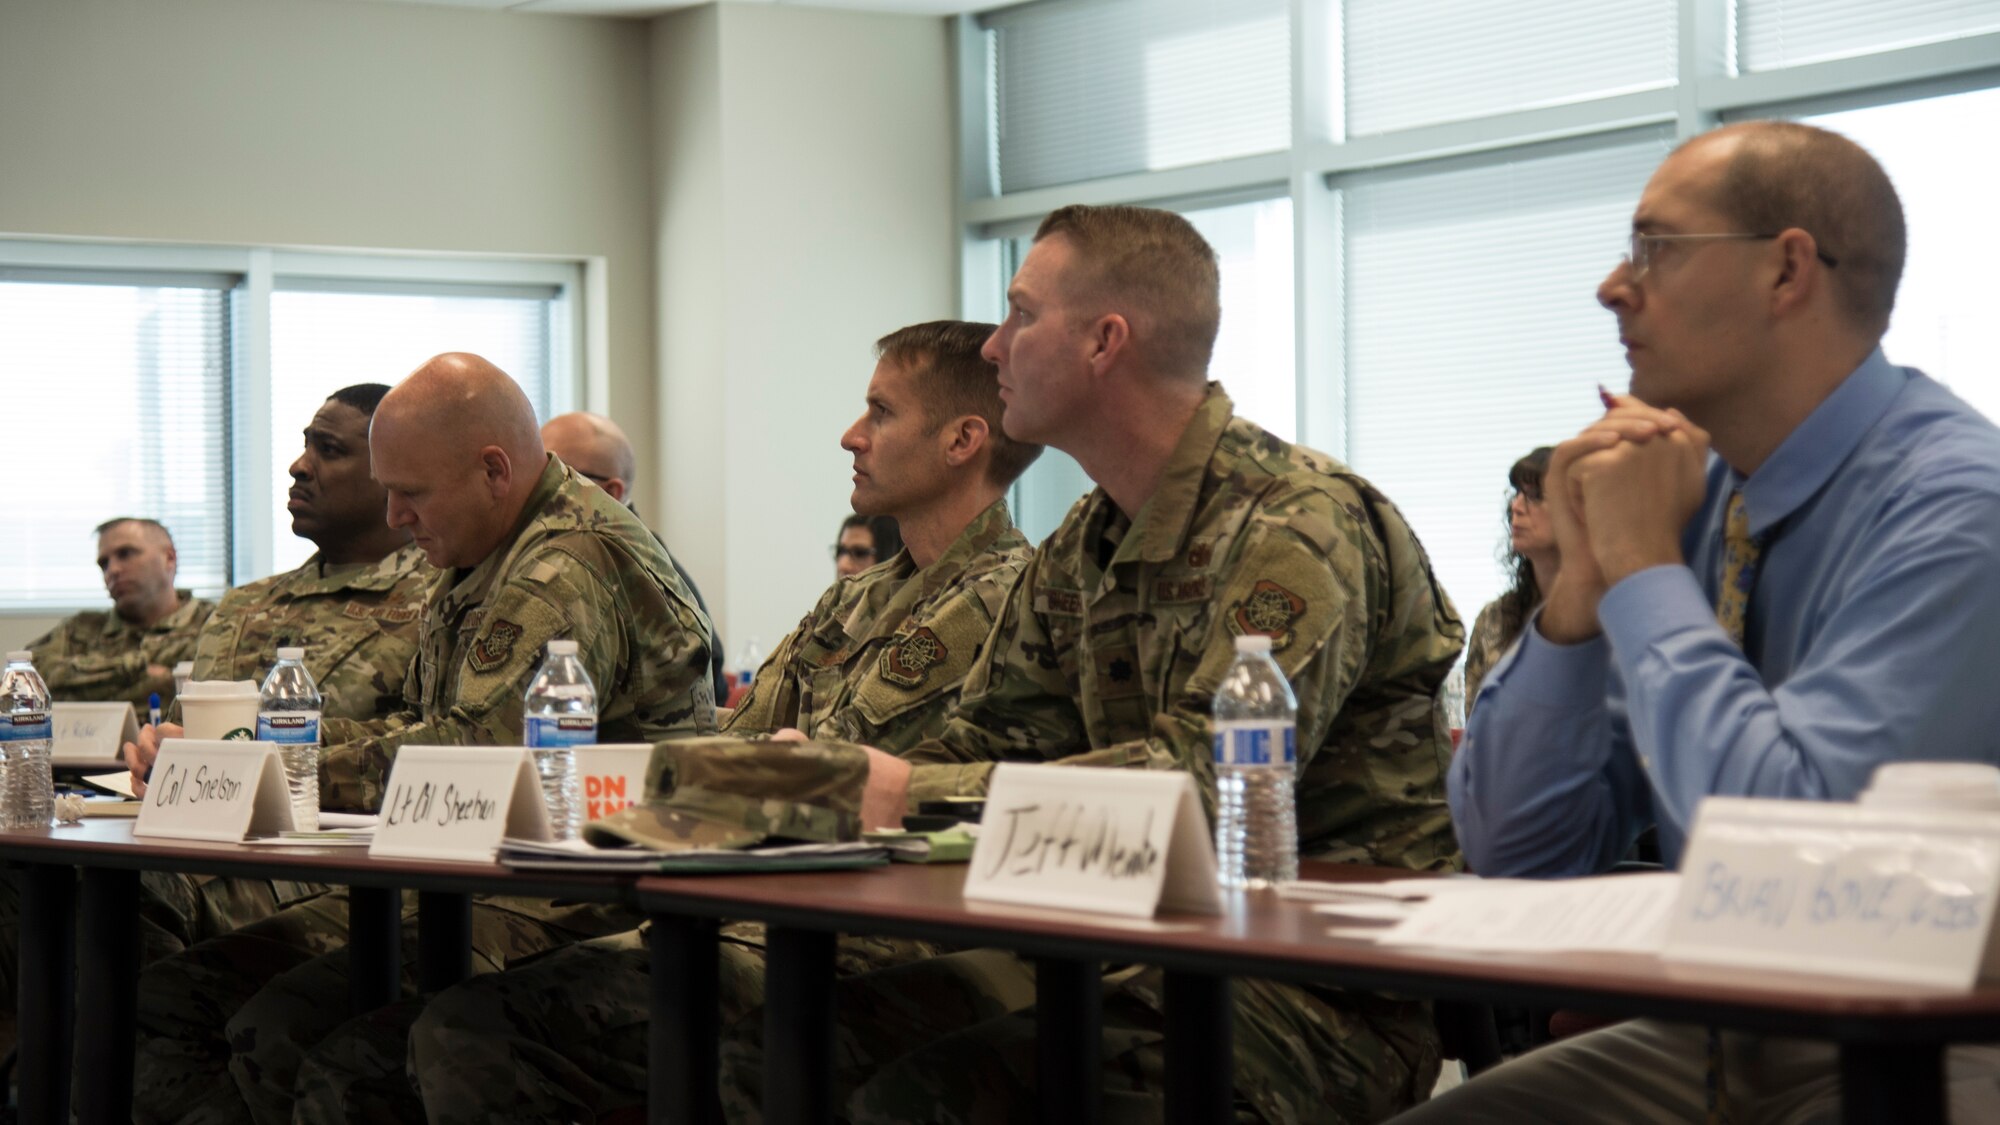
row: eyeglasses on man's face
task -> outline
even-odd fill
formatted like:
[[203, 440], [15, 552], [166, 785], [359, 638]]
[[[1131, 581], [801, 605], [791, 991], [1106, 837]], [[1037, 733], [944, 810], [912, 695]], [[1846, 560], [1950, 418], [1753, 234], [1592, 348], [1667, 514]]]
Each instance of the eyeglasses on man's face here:
[[[1702, 243], [1720, 241], [1774, 240], [1783, 232], [1761, 233], [1724, 233], [1656, 234], [1635, 231], [1630, 234], [1629, 248], [1622, 261], [1631, 280], [1636, 281], [1644, 277], [1655, 263], [1659, 247], [1663, 244], [1682, 242]], [[1829, 268], [1837, 267], [1839, 260], [1816, 248], [1816, 256]]]

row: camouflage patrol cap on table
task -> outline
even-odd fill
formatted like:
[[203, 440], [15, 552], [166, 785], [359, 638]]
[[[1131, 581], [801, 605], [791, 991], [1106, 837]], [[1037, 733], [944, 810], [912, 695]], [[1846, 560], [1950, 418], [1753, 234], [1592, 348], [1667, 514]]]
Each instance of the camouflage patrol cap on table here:
[[869, 769], [867, 755], [857, 747], [706, 737], [671, 740], [657, 744], [648, 770], [648, 799], [585, 825], [584, 839], [599, 845], [636, 844], [654, 849], [747, 848], [770, 840], [845, 842], [859, 839], [861, 801]]

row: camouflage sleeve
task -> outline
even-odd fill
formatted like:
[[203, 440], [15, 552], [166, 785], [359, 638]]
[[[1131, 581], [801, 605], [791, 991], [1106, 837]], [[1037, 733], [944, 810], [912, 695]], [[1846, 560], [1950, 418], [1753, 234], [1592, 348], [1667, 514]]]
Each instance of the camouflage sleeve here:
[[[138, 708], [143, 719], [149, 695], [157, 692], [165, 702], [171, 699], [173, 688], [172, 665], [191, 654], [193, 634], [170, 634], [158, 638], [146, 637], [138, 644], [113, 653], [96, 649], [96, 641], [71, 618], [29, 646], [37, 670], [49, 688], [52, 698], [62, 701], [128, 701]], [[148, 675], [148, 666], [158, 663], [166, 672], [161, 676]], [[185, 638], [185, 645], [170, 643]]]
[[[987, 761], [913, 770], [912, 799], [985, 792], [994, 759], [1029, 757], [1015, 747], [1049, 747], [1048, 764], [1183, 769], [1195, 775], [1211, 817], [1214, 799], [1210, 715], [1212, 699], [1234, 657], [1234, 636], [1249, 631], [1273, 636], [1273, 654], [1298, 696], [1299, 769], [1305, 770], [1368, 660], [1371, 605], [1380, 601], [1379, 550], [1324, 492], [1308, 490], [1266, 503], [1233, 544], [1215, 603], [1202, 633], [1162, 639], [1173, 648], [1155, 666], [1172, 693], [1152, 719], [1152, 736], [1062, 756], [1059, 749], [1089, 744], [1074, 706], [1055, 706], [1074, 697], [1055, 671], [1032, 658], [1036, 646], [1047, 642], [1023, 628], [1004, 646], [1010, 657], [989, 662], [991, 691], [976, 701], [969, 681], [959, 717], [940, 741], [968, 759], [985, 752]], [[1020, 606], [1019, 587], [1009, 615]]]
[[1500, 600], [1496, 599], [1485, 606], [1476, 618], [1466, 650], [1464, 699], [1468, 712], [1476, 698], [1479, 687], [1494, 662], [1501, 654], [1499, 650], [1500, 618]]
[[[1055, 749], [1088, 746], [1088, 736], [1072, 692], [1052, 654], [1054, 649], [1048, 628], [1033, 604], [1039, 560], [1029, 563], [1009, 592], [1004, 609], [985, 643], [983, 657], [962, 685], [958, 708], [939, 737], [922, 743], [905, 755], [913, 764], [908, 803], [948, 796], [984, 794], [994, 765], [1003, 760], [1045, 761]], [[1122, 751], [1110, 757], [1088, 752], [1063, 760], [1092, 765], [1125, 765]]]
[[575, 581], [533, 582], [518, 574], [496, 590], [482, 607], [481, 632], [455, 655], [456, 669], [424, 668], [422, 653], [406, 684], [406, 701], [414, 689], [420, 702], [425, 688], [411, 684], [456, 683], [454, 696], [424, 710], [408, 710], [381, 720], [323, 719], [322, 724], [321, 798], [324, 809], [377, 809], [396, 753], [404, 745], [521, 745], [523, 730], [523, 695], [550, 639], [567, 638], [579, 641], [579, 657], [600, 689], [600, 726], [605, 718], [604, 696], [621, 680], [615, 650], [622, 624], [609, 591], [583, 568], [573, 568]]
[[814, 607], [771, 653], [757, 671], [748, 691], [723, 727], [725, 733], [746, 737], [766, 735], [788, 727], [798, 727], [800, 722], [801, 692], [796, 667], [799, 653], [837, 600], [840, 585], [837, 581], [823, 594]]

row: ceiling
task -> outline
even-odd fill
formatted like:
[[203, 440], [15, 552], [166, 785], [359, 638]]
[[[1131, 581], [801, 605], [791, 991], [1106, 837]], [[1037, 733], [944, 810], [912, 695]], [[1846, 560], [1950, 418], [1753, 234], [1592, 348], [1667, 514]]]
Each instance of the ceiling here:
[[[710, 0], [368, 0], [372, 2], [394, 2], [503, 11], [645, 18], [680, 8], [695, 7]], [[761, 4], [843, 9], [912, 15], [943, 16], [1003, 7], [1020, 0], [717, 0], [723, 3]]]

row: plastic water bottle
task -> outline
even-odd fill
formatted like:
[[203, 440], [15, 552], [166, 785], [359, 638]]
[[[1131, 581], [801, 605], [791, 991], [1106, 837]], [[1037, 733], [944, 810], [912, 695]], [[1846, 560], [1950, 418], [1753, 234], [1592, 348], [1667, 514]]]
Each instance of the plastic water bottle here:
[[739, 653], [735, 678], [735, 685], [747, 690], [764, 660], [764, 653], [755, 636], [746, 640], [739, 649]]
[[0, 828], [48, 827], [53, 816], [52, 751], [52, 716], [49, 691], [33, 665], [30, 651], [9, 651], [4, 671], [0, 673]]
[[320, 725], [323, 698], [310, 673], [303, 664], [304, 648], [283, 646], [277, 650], [277, 661], [262, 684], [256, 736], [259, 741], [277, 743], [285, 770], [295, 829], [312, 832], [318, 828], [319, 799], [318, 784]]
[[1296, 753], [1296, 698], [1272, 656], [1270, 637], [1252, 634], [1235, 639], [1236, 656], [1213, 700], [1214, 757], [1217, 789], [1215, 838], [1220, 884], [1229, 889], [1258, 889], [1297, 878], [1297, 837], [1294, 785]]
[[593, 683], [577, 655], [578, 643], [573, 640], [550, 640], [545, 658], [531, 680], [524, 701], [524, 730], [526, 745], [531, 749], [551, 821], [552, 835], [559, 840], [574, 839], [580, 834], [583, 804], [573, 747], [596, 743], [597, 699]]

